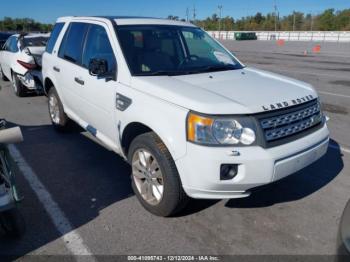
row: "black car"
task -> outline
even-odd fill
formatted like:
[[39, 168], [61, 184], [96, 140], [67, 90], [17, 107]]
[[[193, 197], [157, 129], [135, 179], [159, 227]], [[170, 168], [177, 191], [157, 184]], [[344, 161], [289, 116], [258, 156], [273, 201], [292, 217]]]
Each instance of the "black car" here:
[[12, 34], [8, 33], [4, 33], [0, 32], [0, 50], [1, 48], [7, 40]]

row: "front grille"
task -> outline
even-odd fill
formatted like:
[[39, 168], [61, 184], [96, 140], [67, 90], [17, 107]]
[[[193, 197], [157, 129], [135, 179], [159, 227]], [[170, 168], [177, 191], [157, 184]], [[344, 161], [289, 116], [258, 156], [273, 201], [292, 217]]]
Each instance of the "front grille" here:
[[306, 105], [305, 104], [299, 105], [294, 107], [292, 111], [288, 110], [281, 110], [280, 113], [274, 114], [273, 116], [265, 117], [260, 118], [260, 124], [263, 130], [264, 135], [267, 143], [282, 139], [307, 130], [321, 123], [322, 121], [322, 115], [318, 101], [314, 100]]

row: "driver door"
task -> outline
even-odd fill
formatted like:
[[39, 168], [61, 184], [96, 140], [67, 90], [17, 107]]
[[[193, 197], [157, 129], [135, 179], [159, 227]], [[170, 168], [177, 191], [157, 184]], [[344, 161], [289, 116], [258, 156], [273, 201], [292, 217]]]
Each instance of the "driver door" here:
[[112, 143], [116, 145], [118, 136], [117, 121], [115, 118], [116, 102], [115, 102], [117, 90], [120, 85], [117, 81], [111, 80], [107, 80], [104, 78], [99, 79], [97, 76], [90, 75], [89, 70], [88, 70], [91, 59], [102, 59], [108, 62], [108, 71], [116, 73], [117, 62], [114, 50], [110, 40], [111, 36], [107, 26], [103, 23], [96, 22], [96, 24], [90, 24], [88, 31], [87, 30], [84, 50], [82, 56], [82, 65], [81, 70], [77, 71], [76, 77], [80, 80], [83, 87], [81, 90], [81, 110], [84, 118], [88, 124], [88, 129], [91, 133], [98, 132], [101, 138], [108, 144]]

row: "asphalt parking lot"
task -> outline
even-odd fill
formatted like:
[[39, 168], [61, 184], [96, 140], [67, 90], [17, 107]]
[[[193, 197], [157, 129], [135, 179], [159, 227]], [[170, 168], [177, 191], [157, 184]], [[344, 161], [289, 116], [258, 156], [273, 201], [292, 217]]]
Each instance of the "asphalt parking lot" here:
[[[338, 253], [337, 238], [340, 216], [349, 198], [350, 178], [350, 64], [349, 53], [343, 51], [304, 55], [299, 47], [280, 50], [273, 43], [253, 42], [225, 42], [223, 42], [247, 65], [293, 77], [313, 84], [319, 93], [324, 111], [330, 118], [329, 125], [332, 141], [327, 154], [320, 161], [293, 175], [276, 183], [260, 188], [249, 198], [219, 201], [194, 200], [186, 210], [174, 218], [155, 217], [143, 209], [132, 192], [129, 175], [131, 169], [122, 159], [92, 140], [86, 133], [79, 130], [65, 134], [56, 133], [51, 126], [48, 114], [46, 97], [40, 96], [16, 97], [13, 93], [9, 82], [0, 82], [0, 117], [15, 125], [20, 125], [24, 134], [25, 141], [15, 147], [31, 171], [41, 182], [38, 186], [23, 175], [18, 176], [20, 190], [25, 198], [21, 206], [27, 225], [27, 234], [19, 241], [11, 241], [0, 235], [0, 253], [20, 257], [24, 255], [67, 255], [87, 251], [95, 255], [160, 254], [227, 254], [269, 254], [330, 255]], [[57, 206], [53, 207], [40, 201], [36, 194], [42, 185]], [[52, 214], [55, 208], [59, 208], [59, 213]], [[68, 220], [60, 220], [62, 216]]]

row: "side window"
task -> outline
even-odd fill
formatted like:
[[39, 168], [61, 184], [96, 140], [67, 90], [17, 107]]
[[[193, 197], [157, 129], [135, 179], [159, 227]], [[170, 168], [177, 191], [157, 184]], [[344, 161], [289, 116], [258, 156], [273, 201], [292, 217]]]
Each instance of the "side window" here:
[[5, 43], [3, 49], [6, 51], [10, 51], [10, 46], [11, 38], [9, 38]]
[[82, 60], [82, 65], [86, 68], [88, 68], [91, 59], [96, 58], [101, 59], [105, 59], [108, 64], [108, 71], [112, 71], [116, 69], [116, 59], [106, 31], [104, 27], [97, 25], [90, 25], [90, 27], [87, 34], [83, 57]]
[[58, 55], [59, 57], [77, 64], [81, 64], [81, 59], [84, 40], [85, 35], [88, 27], [88, 24], [84, 23], [72, 22], [66, 32], [61, 44]]
[[52, 31], [49, 39], [46, 46], [46, 52], [50, 53], [51, 54], [52, 52], [58, 37], [64, 25], [64, 23], [56, 23]]

